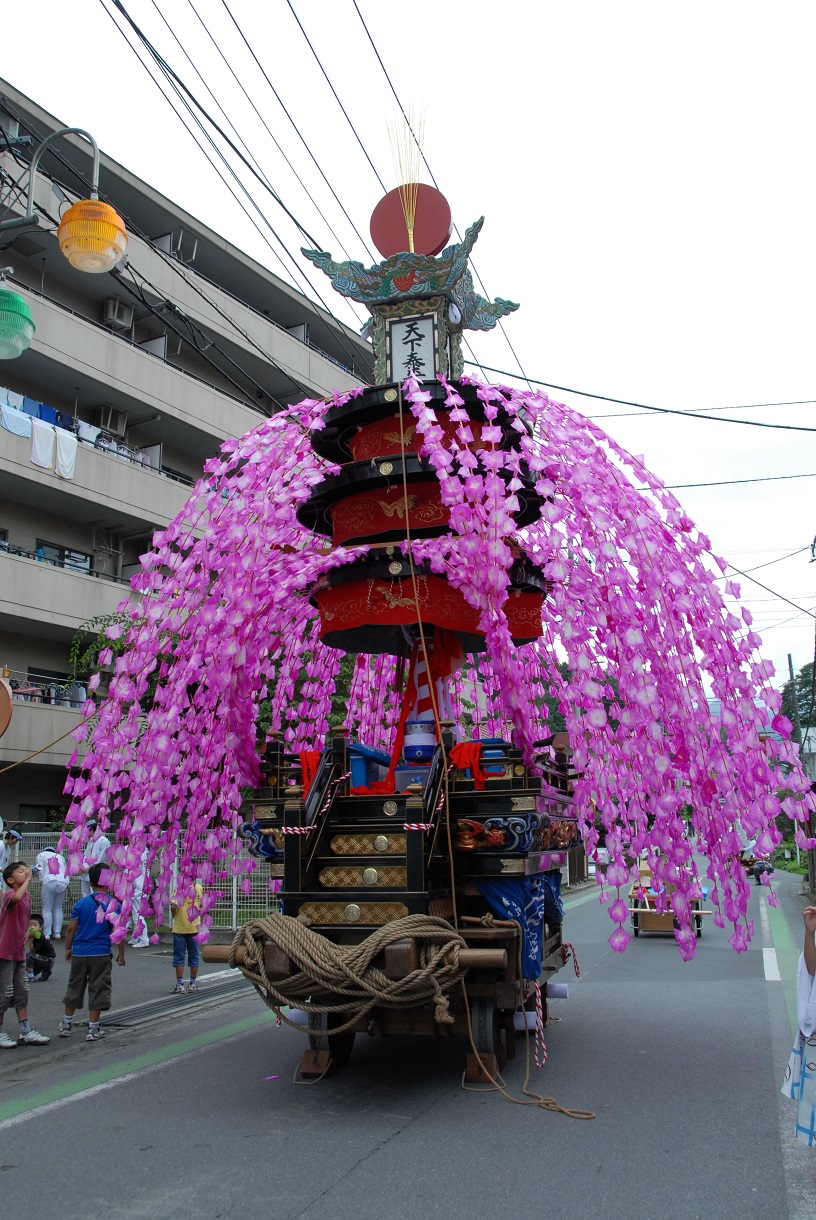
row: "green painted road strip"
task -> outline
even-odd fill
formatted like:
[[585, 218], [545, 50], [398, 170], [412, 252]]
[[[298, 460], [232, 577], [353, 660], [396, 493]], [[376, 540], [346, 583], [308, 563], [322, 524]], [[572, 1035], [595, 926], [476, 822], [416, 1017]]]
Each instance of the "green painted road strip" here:
[[248, 1031], [275, 1020], [274, 1014], [265, 1010], [256, 1015], [206, 1033], [197, 1035], [119, 1063], [88, 1072], [80, 1076], [53, 1086], [31, 1096], [0, 1104], [0, 1122], [57, 1101], [63, 1100], [123, 1076], [127, 1076], [172, 1060], [185, 1054]]
[[788, 919], [780, 908], [768, 906], [767, 910], [772, 937], [777, 953], [785, 1001], [793, 1034], [797, 1033], [798, 1025], [796, 989], [796, 975], [801, 948], [798, 941], [794, 939]]
[[573, 896], [568, 893], [562, 896], [565, 909], [569, 909], [588, 902], [592, 900], [598, 901], [600, 890], [597, 885], [593, 885], [587, 892]]

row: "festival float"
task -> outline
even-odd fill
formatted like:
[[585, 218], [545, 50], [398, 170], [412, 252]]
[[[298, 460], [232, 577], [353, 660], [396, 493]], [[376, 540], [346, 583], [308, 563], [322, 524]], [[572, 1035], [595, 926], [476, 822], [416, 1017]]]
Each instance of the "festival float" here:
[[[770, 852], [781, 839], [774, 820], [781, 811], [798, 820], [800, 844], [807, 846], [812, 798], [747, 610], [736, 616], [722, 599], [725, 564], [660, 480], [591, 421], [541, 392], [484, 383], [464, 375], [463, 333], [489, 329], [518, 306], [476, 294], [468, 263], [482, 220], [451, 245], [451, 211], [440, 192], [411, 180], [379, 202], [371, 233], [384, 260], [371, 267], [304, 250], [341, 294], [367, 307], [375, 361], [375, 385], [290, 407], [222, 446], [177, 519], [156, 537], [99, 661], [116, 667], [106, 696], [90, 697], [67, 789], [73, 798], [63, 845], [77, 868], [90, 816], [115, 827], [111, 880], [124, 912], [114, 918], [114, 940], [123, 937], [145, 848], [149, 866], [140, 915], [162, 921], [172, 885], [194, 899], [196, 878], [204, 883], [201, 940], [208, 939], [217, 892], [233, 876], [261, 869], [269, 874], [269, 911], [243, 926], [224, 955], [252, 981], [263, 1000], [309, 1036], [299, 1073], [315, 1078], [348, 1059], [355, 1033], [463, 1038], [469, 1080], [497, 1080], [517, 1029], [536, 1025], [540, 1049], [547, 1008], [546, 984], [572, 951], [562, 934], [561, 872], [569, 847], [582, 839], [591, 859], [603, 834], [609, 861], [596, 870], [615, 952], [627, 948], [631, 886], [649, 869], [654, 911], [666, 915], [682, 958], [694, 957], [704, 881], [716, 925], [731, 925], [730, 945], [741, 952], [752, 936], [740, 831]], [[354, 658], [343, 725], [328, 727], [332, 700], [344, 657]], [[566, 720], [565, 738], [550, 731], [547, 708], [556, 703]], [[709, 712], [707, 689], [722, 703], [718, 721]], [[270, 721], [258, 738], [260, 709]]]

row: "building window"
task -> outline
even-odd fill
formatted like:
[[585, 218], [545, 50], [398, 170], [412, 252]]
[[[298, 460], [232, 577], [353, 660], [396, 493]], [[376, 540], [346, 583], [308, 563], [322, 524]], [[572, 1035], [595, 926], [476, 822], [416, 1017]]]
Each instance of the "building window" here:
[[64, 547], [38, 538], [36, 542], [36, 550], [37, 558], [44, 562], [70, 570], [89, 574], [92, 570], [92, 555]]

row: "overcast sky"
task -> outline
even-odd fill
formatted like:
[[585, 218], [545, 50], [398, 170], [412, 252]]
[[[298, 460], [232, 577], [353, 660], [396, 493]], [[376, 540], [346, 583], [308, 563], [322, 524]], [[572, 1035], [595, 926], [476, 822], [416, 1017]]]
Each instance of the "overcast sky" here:
[[[741, 0], [525, 2], [497, 5], [468, 0], [357, 1], [401, 102], [425, 107], [425, 155], [460, 229], [486, 215], [473, 261], [488, 293], [522, 303], [500, 332], [472, 337], [473, 353], [485, 365], [579, 390], [684, 411], [711, 411], [736, 419], [816, 429], [814, 403], [758, 409], [753, 405], [814, 398], [814, 72], [816, 4]], [[354, 224], [346, 219], [220, 0], [123, 0], [132, 18], [214, 118], [228, 128], [198, 71], [280, 197], [325, 250], [367, 261], [368, 221], [382, 189], [285, 0], [227, 0], [229, 10]], [[275, 271], [306, 287], [256, 212], [259, 233], [194, 143], [111, 20], [112, 0], [41, 0], [37, 6], [3, 4], [0, 73], [66, 124], [89, 128], [105, 152]], [[743, 595], [778, 672], [813, 659], [816, 573], [808, 550], [816, 532], [816, 478], [677, 490], [688, 513], [712, 539], [715, 551], [743, 570], [778, 561], [753, 573], [772, 593], [742, 579]], [[655, 414], [551, 390], [594, 418], [670, 485], [816, 474], [816, 432], [777, 430]], [[397, 184], [385, 122], [397, 105], [352, 0], [293, 0], [293, 6], [386, 189]], [[306, 243], [269, 194], [241, 169], [252, 196], [293, 255]], [[332, 294], [335, 313], [357, 326], [344, 301]], [[330, 289], [303, 263], [303, 271], [327, 300]], [[287, 164], [262, 123], [266, 123], [307, 189]], [[229, 67], [263, 117], [257, 117]]]

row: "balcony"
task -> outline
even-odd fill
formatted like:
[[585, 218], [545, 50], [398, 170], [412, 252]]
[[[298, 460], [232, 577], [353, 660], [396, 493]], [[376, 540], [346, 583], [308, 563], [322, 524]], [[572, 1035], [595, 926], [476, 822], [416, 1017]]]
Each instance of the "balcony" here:
[[0, 551], [0, 625], [6, 624], [9, 630], [25, 633], [25, 624], [31, 629], [28, 633], [39, 633], [53, 638], [69, 632], [73, 634], [83, 623], [96, 616], [114, 612], [120, 602], [128, 596], [128, 585], [112, 578], [74, 571], [41, 561], [34, 552], [16, 548]]
[[83, 717], [79, 711], [58, 706], [29, 703], [14, 699], [11, 723], [0, 741], [0, 764], [19, 763], [29, 755], [51, 742], [56, 742], [33, 760], [39, 766], [65, 767], [77, 744], [69, 733], [82, 722]]
[[[42, 357], [60, 367], [74, 370], [83, 382], [96, 387], [98, 401], [110, 400], [112, 390], [114, 399], [134, 402], [163, 415], [163, 432], [170, 432], [173, 421], [182, 427], [178, 440], [182, 446], [190, 440], [190, 430], [219, 442], [229, 437], [241, 435], [259, 422], [258, 412], [191, 375], [40, 294], [15, 282], [15, 289], [24, 297], [36, 316], [36, 332], [29, 351], [34, 355]], [[217, 447], [209, 443], [210, 452]]]
[[[73, 500], [77, 520], [103, 520], [133, 528], [145, 523], [147, 529], [167, 525], [185, 503], [190, 489], [177, 480], [169, 478], [117, 455], [82, 443], [78, 445], [74, 479], [64, 479], [30, 462], [31, 441], [0, 428], [0, 464], [4, 477], [19, 481], [14, 493], [19, 502], [31, 503], [32, 499], [41, 508], [69, 517], [74, 515], [65, 498]], [[23, 482], [28, 485], [29, 495], [24, 491]]]

